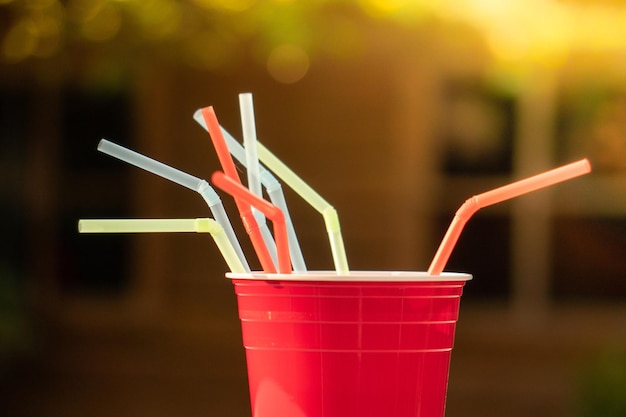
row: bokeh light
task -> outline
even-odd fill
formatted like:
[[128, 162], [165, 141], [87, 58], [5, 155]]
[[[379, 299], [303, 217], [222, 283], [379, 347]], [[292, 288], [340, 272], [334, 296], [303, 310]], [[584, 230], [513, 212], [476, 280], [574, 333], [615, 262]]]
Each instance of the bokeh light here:
[[49, 8], [54, 6], [54, 5], [58, 3], [58, 0], [27, 0], [23, 2], [23, 3], [26, 8], [31, 10], [32, 11], [41, 11]]
[[[471, 28], [482, 38], [491, 54], [493, 68], [491, 74], [513, 78], [525, 73], [533, 66], [561, 69], [582, 54], [616, 54], [626, 49], [626, 6], [623, 2], [565, 2], [553, 0], [512, 0], [505, 2], [493, 0], [369, 0], [300, 2], [291, 0], [277, 0], [262, 2], [254, 0], [88, 0], [0, 0], [0, 5], [9, 11], [8, 27], [2, 34], [2, 57], [7, 64], [48, 57], [59, 53], [72, 55], [72, 45], [113, 42], [106, 50], [113, 51], [133, 46], [146, 60], [166, 56], [191, 67], [224, 71], [233, 63], [234, 57], [247, 56], [264, 65], [276, 80], [300, 80], [314, 60], [325, 55], [335, 59], [349, 59], [362, 51], [360, 38], [367, 35], [354, 21], [391, 22], [413, 30], [433, 31], [433, 36], [460, 25]], [[621, 60], [609, 60], [610, 73], [621, 74], [626, 64]], [[127, 59], [122, 54], [108, 59]], [[202, 48], [202, 41], [207, 43], [207, 51]], [[600, 58], [587, 65], [607, 60]]]
[[139, 2], [135, 2], [133, 14], [140, 27], [140, 32], [143, 37], [150, 40], [166, 39], [171, 37], [175, 37], [181, 28], [182, 14], [180, 3], [169, 0], [144, 0]]
[[95, 18], [102, 8], [105, 3], [105, 0], [69, 0], [66, 5], [66, 10], [68, 18], [78, 23], [85, 23]]
[[308, 54], [301, 48], [297, 46], [289, 44], [282, 44], [273, 49], [269, 56], [267, 63], [267, 69], [271, 76], [276, 80], [282, 83], [289, 84], [294, 83], [300, 80], [305, 76], [309, 69], [310, 61]]
[[61, 36], [61, 29], [59, 26], [58, 20], [48, 15], [40, 15], [33, 19], [36, 26], [38, 35], [37, 44], [35, 49], [32, 53], [35, 57], [44, 58], [54, 55], [58, 50], [60, 46]]
[[33, 53], [37, 46], [37, 36], [38, 38], [37, 28], [34, 22], [31, 18], [26, 17], [14, 23], [5, 37], [3, 43], [3, 55], [8, 62], [18, 62], [23, 60]]
[[241, 12], [250, 9], [256, 2], [256, 0], [194, 0], [194, 3], [203, 8], [210, 10], [219, 10], [231, 12]]
[[119, 31], [121, 27], [121, 15], [117, 7], [111, 3], [104, 3], [100, 9], [92, 16], [88, 20], [84, 21], [81, 27], [81, 32], [85, 38], [91, 41], [105, 41], [113, 38]]

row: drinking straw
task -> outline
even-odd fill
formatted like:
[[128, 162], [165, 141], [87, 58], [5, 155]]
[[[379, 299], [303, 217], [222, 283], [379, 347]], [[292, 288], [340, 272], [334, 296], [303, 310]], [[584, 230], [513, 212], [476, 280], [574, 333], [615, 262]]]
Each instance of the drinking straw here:
[[282, 180], [295, 191], [308, 203], [320, 213], [322, 214], [329, 237], [335, 268], [338, 274], [349, 274], [349, 269], [342, 237], [338, 215], [335, 209], [311, 187], [306, 183], [286, 165], [266, 148], [261, 142], [257, 141], [257, 149], [259, 159]]
[[[259, 164], [261, 184], [264, 186], [272, 204], [281, 209], [284, 215], [288, 234], [291, 260], [294, 272], [306, 272], [307, 268], [288, 208], [280, 182], [263, 165]], [[237, 161], [247, 168], [247, 163], [244, 147], [227, 131], [221, 126], [221, 130], [231, 154]], [[200, 109], [194, 113], [194, 118], [206, 131], [206, 126]]]
[[208, 182], [167, 165], [153, 159], [104, 139], [99, 142], [97, 150], [109, 155], [159, 176], [197, 192], [203, 197], [215, 219], [218, 222], [225, 232], [240, 261], [244, 266], [247, 271], [251, 271], [224, 208], [220, 198]]
[[[272, 273], [276, 271], [270, 252], [264, 241], [259, 225], [256, 221], [249, 205], [243, 203], [240, 196], [235, 196], [235, 202], [245, 228], [248, 233], [262, 267], [265, 272]], [[204, 118], [206, 126], [223, 169], [226, 175], [236, 182], [241, 184], [236, 168], [228, 150], [225, 140], [221, 132], [218, 120], [212, 107], [202, 108], [202, 114]]]
[[215, 171], [210, 179], [217, 187], [230, 194], [234, 197], [244, 201], [264, 213], [264, 215], [272, 220], [276, 239], [278, 258], [278, 267], [280, 273], [288, 274], [291, 273], [291, 268], [287, 232], [284, 215], [280, 209], [267, 201], [253, 194], [238, 182], [220, 171]]
[[198, 218], [196, 219], [83, 219], [79, 221], [78, 228], [80, 233], [143, 233], [166, 232], [185, 232], [210, 233], [227, 264], [232, 272], [249, 272], [241, 261], [234, 248], [221, 225], [213, 219], [207, 218]]
[[263, 163], [296, 192], [308, 203], [316, 209], [323, 216], [330, 242], [335, 268], [338, 274], [349, 274], [349, 269], [337, 212], [332, 206], [285, 164], [268, 150], [262, 143], [257, 142], [258, 153], [260, 161]]
[[260, 170], [256, 143], [257, 139], [254, 112], [252, 97], [251, 93], [244, 93], [239, 95], [240, 108], [244, 146], [246, 158], [248, 186], [249, 191], [258, 197], [262, 197], [260, 177]]
[[[240, 108], [247, 172], [248, 187], [253, 194], [261, 198], [263, 197], [261, 187], [259, 163], [256, 144], [257, 140], [256, 129], [252, 96], [250, 93], [239, 94]], [[269, 250], [275, 264], [276, 262], [276, 251], [275, 244], [269, 231], [266, 224], [265, 216], [253, 207], [252, 212], [261, 230], [264, 241]]]
[[587, 158], [582, 160], [521, 180], [469, 198], [457, 211], [432, 261], [428, 270], [429, 275], [439, 275], [443, 270], [464, 226], [472, 215], [481, 208], [494, 204], [574, 178], [591, 172], [591, 166]]

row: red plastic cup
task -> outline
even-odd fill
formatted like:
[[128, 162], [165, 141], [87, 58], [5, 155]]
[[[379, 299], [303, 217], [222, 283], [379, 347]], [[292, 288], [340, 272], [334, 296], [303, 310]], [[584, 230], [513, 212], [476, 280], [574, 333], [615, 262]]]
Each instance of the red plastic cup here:
[[444, 416], [450, 361], [462, 290], [471, 274], [443, 273], [438, 276], [430, 276], [425, 272], [353, 272], [341, 277], [333, 271], [298, 274], [226, 274], [232, 280], [236, 291], [247, 363], [253, 417], [440, 417]]

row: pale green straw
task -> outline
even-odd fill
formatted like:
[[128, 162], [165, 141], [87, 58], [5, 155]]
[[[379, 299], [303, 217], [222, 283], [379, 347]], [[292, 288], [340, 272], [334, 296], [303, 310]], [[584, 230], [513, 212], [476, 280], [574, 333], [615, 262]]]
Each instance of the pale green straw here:
[[227, 264], [232, 272], [244, 273], [248, 272], [240, 260], [230, 241], [225, 233], [223, 228], [214, 220], [209, 218], [200, 218], [196, 219], [83, 219], [79, 221], [78, 226], [79, 233], [150, 233], [163, 232], [167, 233], [176, 232], [185, 232], [210, 233]]
[[[294, 272], [306, 272], [307, 268], [288, 208], [280, 182], [274, 176], [271, 172], [266, 169], [263, 165], [259, 164], [260, 172], [260, 180], [270, 198], [271, 202], [276, 206], [282, 210], [284, 215], [288, 234], [290, 256]], [[241, 164], [247, 168], [245, 151], [242, 145], [227, 131], [221, 126], [222, 133], [232, 156]], [[200, 109], [194, 113], [194, 120], [206, 130], [206, 125]]]
[[258, 155], [260, 160], [279, 177], [320, 213], [322, 214], [328, 234], [334, 261], [335, 268], [338, 274], [348, 274], [349, 270], [337, 212], [332, 206], [278, 158], [274, 155], [261, 143], [257, 142]]

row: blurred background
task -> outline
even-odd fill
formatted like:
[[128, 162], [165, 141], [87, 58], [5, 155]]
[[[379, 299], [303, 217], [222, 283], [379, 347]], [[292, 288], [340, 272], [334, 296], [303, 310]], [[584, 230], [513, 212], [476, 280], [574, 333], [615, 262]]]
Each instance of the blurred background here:
[[[472, 195], [587, 156], [595, 169], [591, 175], [482, 210], [468, 223], [446, 269], [473, 273], [465, 291], [451, 368], [447, 416], [626, 416], [626, 135], [626, 2], [618, 0], [508, 0], [350, 0], [0, 0], [0, 414], [8, 416], [250, 416], [245, 363], [232, 285], [223, 276], [227, 268], [210, 238], [202, 235], [78, 235], [77, 219], [121, 217], [187, 218], [210, 215], [199, 195], [95, 151], [103, 137], [207, 180], [219, 166], [208, 136], [191, 118], [197, 108], [213, 105], [223, 126], [241, 139], [238, 93], [253, 92], [258, 138], [339, 210], [350, 269], [426, 270], [455, 210]], [[289, 189], [284, 190], [309, 269], [334, 268], [322, 218]], [[259, 267], [241, 227], [237, 229], [251, 265]], [[222, 198], [233, 220], [237, 217], [231, 200]]]

